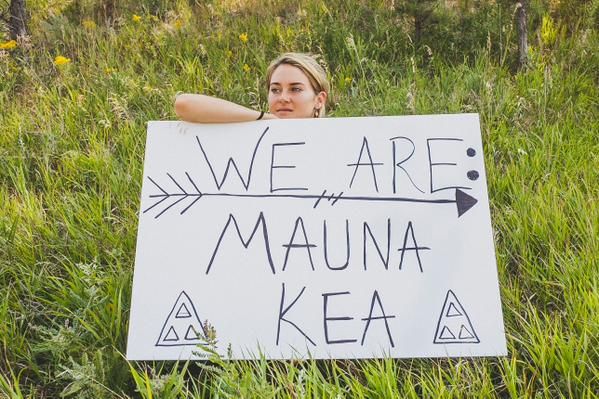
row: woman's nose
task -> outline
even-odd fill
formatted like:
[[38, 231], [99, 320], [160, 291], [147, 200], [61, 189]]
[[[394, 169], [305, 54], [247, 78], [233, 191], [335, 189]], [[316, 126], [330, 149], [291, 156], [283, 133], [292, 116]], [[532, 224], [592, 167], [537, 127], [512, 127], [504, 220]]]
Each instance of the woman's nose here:
[[284, 102], [288, 102], [290, 99], [289, 93], [286, 91], [282, 91], [280, 95], [280, 100]]

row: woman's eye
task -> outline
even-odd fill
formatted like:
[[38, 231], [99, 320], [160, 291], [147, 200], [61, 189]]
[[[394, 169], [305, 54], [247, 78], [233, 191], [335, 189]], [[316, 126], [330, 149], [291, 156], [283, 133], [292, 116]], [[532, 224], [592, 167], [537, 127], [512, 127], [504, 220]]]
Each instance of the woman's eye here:
[[293, 89], [292, 87], [292, 91], [296, 92], [300, 92], [301, 90], [302, 89], [298, 87], [294, 87]]
[[280, 92], [281, 91], [277, 88], [272, 88], [271, 91], [272, 93], [276, 93], [275, 94]]

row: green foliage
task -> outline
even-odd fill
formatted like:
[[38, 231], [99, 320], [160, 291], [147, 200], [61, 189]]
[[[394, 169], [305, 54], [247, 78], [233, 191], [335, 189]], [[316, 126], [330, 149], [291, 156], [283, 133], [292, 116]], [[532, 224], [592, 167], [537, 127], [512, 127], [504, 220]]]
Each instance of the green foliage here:
[[[515, 75], [512, 68], [516, 58], [512, 0], [429, 2], [431, 18], [424, 22], [418, 43], [414, 39], [413, 17], [419, 3], [408, 1], [305, 1], [301, 6], [281, 1], [127, 1], [95, 0], [61, 2], [29, 0], [33, 36], [0, 53], [0, 322], [0, 397], [17, 398], [190, 397], [365, 398], [428, 397], [593, 398], [599, 390], [599, 239], [599, 154], [597, 1], [530, 1], [530, 68]], [[255, 107], [266, 106], [263, 73], [269, 61], [282, 51], [310, 51], [321, 55], [333, 85], [332, 116], [349, 116], [476, 112], [480, 113], [509, 356], [503, 358], [346, 361], [232, 362], [216, 357], [201, 364], [129, 363], [124, 360], [146, 121], [173, 118], [172, 99], [176, 91], [205, 92]], [[55, 63], [57, 55], [71, 59], [61, 66]]]

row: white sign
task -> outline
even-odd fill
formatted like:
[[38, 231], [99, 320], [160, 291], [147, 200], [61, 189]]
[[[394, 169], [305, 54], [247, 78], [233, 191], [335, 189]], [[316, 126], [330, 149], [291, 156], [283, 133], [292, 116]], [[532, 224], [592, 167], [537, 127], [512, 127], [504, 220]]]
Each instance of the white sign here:
[[206, 125], [181, 122], [149, 122], [148, 130], [127, 354], [128, 359], [137, 360], [207, 358], [198, 345], [216, 341], [217, 352], [235, 359], [265, 356], [272, 359], [306, 357], [327, 358], [490, 356], [507, 354], [499, 293], [478, 114], [420, 116], [275, 120], [234, 124]]

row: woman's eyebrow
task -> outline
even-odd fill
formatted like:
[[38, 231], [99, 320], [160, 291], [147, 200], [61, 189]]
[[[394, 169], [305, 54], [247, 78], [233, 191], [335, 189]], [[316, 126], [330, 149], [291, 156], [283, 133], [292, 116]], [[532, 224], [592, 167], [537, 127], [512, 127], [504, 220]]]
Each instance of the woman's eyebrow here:
[[[304, 83], [300, 82], [293, 82], [291, 83], [288, 84], [292, 86], [295, 85], [304, 85]], [[271, 87], [273, 85], [279, 85], [280, 87], [281, 83], [277, 82], [272, 82], [270, 83]]]

